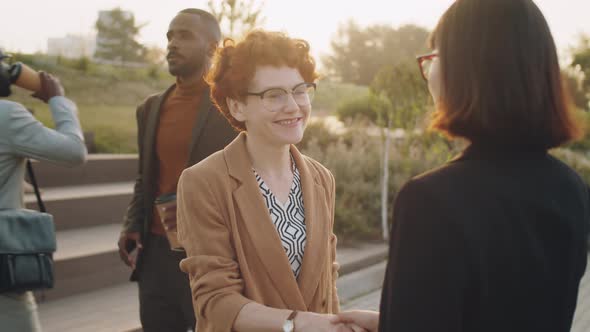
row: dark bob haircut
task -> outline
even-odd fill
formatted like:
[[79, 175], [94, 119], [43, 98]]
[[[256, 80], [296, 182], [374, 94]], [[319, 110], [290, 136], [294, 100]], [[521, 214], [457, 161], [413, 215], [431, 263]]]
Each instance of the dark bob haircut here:
[[438, 49], [441, 68], [441, 98], [431, 123], [431, 128], [439, 130], [452, 137], [463, 137], [473, 142], [482, 142], [501, 145], [507, 147], [546, 149], [556, 147], [581, 136], [583, 131], [575, 122], [569, 97], [564, 89], [554, 41], [545, 18], [532, 0], [457, 0], [441, 18], [430, 40], [431, 47]]

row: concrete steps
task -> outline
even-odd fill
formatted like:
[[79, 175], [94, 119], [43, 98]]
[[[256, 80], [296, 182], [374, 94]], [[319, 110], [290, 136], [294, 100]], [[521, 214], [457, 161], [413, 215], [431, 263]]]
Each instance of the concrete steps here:
[[33, 165], [36, 177], [40, 187], [44, 188], [53, 187], [62, 187], [104, 183], [114, 183], [119, 182], [134, 181], [136, 177], [138, 169], [137, 155], [131, 154], [118, 155], [114, 154], [89, 154], [86, 163], [82, 166], [70, 168], [61, 166], [46, 162], [35, 162]]
[[[138, 293], [136, 283], [124, 282], [75, 295], [46, 302], [39, 304], [40, 318], [45, 332], [105, 331], [133, 331], [140, 330]], [[387, 253], [387, 246], [383, 244], [374, 244], [355, 247], [339, 248], [337, 260], [341, 263], [341, 271], [349, 271], [342, 274], [338, 281], [339, 292], [343, 306], [368, 292], [381, 287], [385, 265], [382, 259]], [[372, 264], [378, 257], [382, 257], [378, 264]], [[360, 268], [357, 272], [352, 270], [352, 266]]]
[[[55, 288], [35, 294], [39, 302], [40, 315], [44, 331], [133, 331], [140, 328], [139, 322], [137, 285], [128, 281], [131, 270], [120, 261], [116, 244], [125, 212], [132, 195], [134, 182], [137, 171], [137, 155], [90, 155], [87, 164], [78, 168], [65, 168], [42, 162], [33, 164], [48, 212], [54, 215], [57, 233], [57, 251], [54, 256]], [[347, 276], [367, 267], [383, 261], [388, 253], [385, 245], [376, 243], [338, 249], [338, 260], [341, 265], [339, 286], [365, 291], [375, 286], [366, 285], [360, 288], [352, 284], [364, 282]], [[35, 195], [28, 194], [25, 198], [26, 207], [36, 209]], [[356, 294], [352, 289], [343, 292], [345, 298]], [[371, 279], [373, 285], [379, 276]]]
[[[121, 223], [128, 204], [132, 197], [134, 182], [120, 182], [118, 183], [109, 183], [86, 185], [75, 185], [64, 187], [58, 187], [42, 188], [42, 198], [45, 204], [47, 211], [53, 215], [57, 230], [79, 229], [79, 228], [116, 223]], [[28, 209], [38, 209], [36, 199], [32, 193], [25, 195], [25, 203]]]
[[354, 299], [349, 302], [342, 305], [341, 308], [342, 311], [353, 310], [366, 310], [379, 311], [380, 302], [382, 289], [380, 288]]
[[[53, 215], [56, 227], [57, 249], [54, 258], [55, 288], [35, 294], [40, 304], [44, 309], [58, 311], [63, 303], [75, 303], [73, 307], [65, 306], [75, 315], [84, 307], [92, 306], [92, 300], [83, 305], [76, 304], [75, 299], [127, 283], [131, 270], [120, 261], [117, 248], [117, 242], [126, 208], [132, 197], [134, 181], [137, 173], [137, 155], [89, 155], [87, 163], [81, 167], [67, 168], [44, 162], [37, 162], [33, 165], [47, 211]], [[26, 194], [25, 199], [26, 208], [38, 209], [34, 194]], [[67, 323], [69, 313], [65, 311], [57, 319]], [[107, 322], [112, 320], [108, 317], [103, 317]], [[44, 329], [52, 329], [50, 324]]]
[[44, 332], [91, 331], [117, 332], [134, 330], [140, 327], [137, 285], [130, 283], [125, 283], [109, 287], [45, 303], [40, 304], [39, 313], [42, 326]]
[[360, 270], [349, 273], [342, 276], [338, 279], [337, 284], [339, 297], [342, 304], [346, 304], [361, 295], [367, 294], [381, 288], [384, 280], [386, 268], [386, 261], [384, 260], [378, 263], [365, 266], [360, 269]]
[[55, 284], [53, 289], [35, 294], [40, 301], [50, 301], [77, 294], [92, 291], [122, 283], [127, 282], [130, 274], [130, 269], [120, 261], [116, 244], [120, 230], [120, 224], [110, 224], [65, 231], [58, 231], [56, 235], [58, 248], [54, 256], [54, 268]]

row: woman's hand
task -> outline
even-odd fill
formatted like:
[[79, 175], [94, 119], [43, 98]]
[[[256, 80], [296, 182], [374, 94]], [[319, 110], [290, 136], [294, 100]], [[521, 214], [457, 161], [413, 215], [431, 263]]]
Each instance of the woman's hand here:
[[309, 312], [300, 312], [295, 319], [295, 332], [363, 332], [367, 331], [363, 328], [352, 323], [350, 325], [342, 323], [332, 323], [333, 319], [338, 318], [334, 315], [320, 314]]
[[377, 332], [379, 324], [379, 312], [371, 311], [357, 310], [340, 313], [332, 317], [331, 322], [333, 324], [353, 324], [362, 328], [369, 332]]

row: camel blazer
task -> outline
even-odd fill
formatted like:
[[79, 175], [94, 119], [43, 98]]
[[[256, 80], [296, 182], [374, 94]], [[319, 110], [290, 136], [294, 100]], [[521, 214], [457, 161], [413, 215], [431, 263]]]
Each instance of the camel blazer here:
[[335, 313], [339, 311], [336, 284], [338, 265], [335, 261], [336, 251], [336, 237], [333, 233], [335, 184], [332, 174], [319, 163], [303, 155], [293, 146], [291, 151], [301, 176], [307, 236], [301, 273], [296, 280], [252, 170], [252, 165], [246, 149], [247, 133], [242, 133], [225, 148], [183, 172], [179, 181], [178, 192], [178, 237], [188, 256], [179, 265], [189, 276], [197, 322], [197, 331], [202, 332], [230, 332], [235, 319], [243, 306], [252, 301], [274, 308], [325, 313]]

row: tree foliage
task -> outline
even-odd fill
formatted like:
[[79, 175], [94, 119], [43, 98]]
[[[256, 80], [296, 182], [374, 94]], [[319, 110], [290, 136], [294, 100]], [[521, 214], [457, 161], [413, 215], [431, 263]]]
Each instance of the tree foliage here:
[[336, 111], [336, 115], [341, 121], [352, 120], [359, 118], [367, 120], [376, 125], [378, 118], [377, 113], [375, 109], [375, 96], [369, 93], [368, 95], [353, 99], [340, 105], [339, 106]]
[[386, 66], [379, 71], [370, 86], [369, 95], [358, 98], [341, 105], [337, 110], [337, 116], [342, 120], [353, 119], [357, 117], [362, 117], [381, 127], [386, 127], [410, 129], [414, 129], [426, 111], [429, 98], [427, 86], [423, 79], [415, 62], [406, 61], [394, 66]]
[[585, 86], [590, 88], [590, 35], [582, 35], [580, 38], [579, 44], [573, 51], [573, 55], [572, 66], [579, 66], [582, 71], [585, 75]]
[[[574, 98], [576, 99], [576, 103], [579, 104], [581, 98], [583, 101], [587, 110], [590, 97], [590, 35], [580, 35], [579, 45], [572, 50], [572, 61], [571, 66], [577, 71], [581, 73], [581, 78], [580, 80], [582, 93], [581, 97], [579, 92], [574, 91]], [[569, 84], [573, 85], [573, 82]]]
[[97, 46], [95, 54], [96, 58], [107, 60], [118, 61], [122, 64], [129, 62], [144, 62], [146, 49], [142, 44], [137, 41], [138, 36], [144, 25], [138, 25], [133, 14], [129, 12], [121, 10], [120, 8], [116, 8], [109, 11], [98, 19], [95, 25], [98, 33], [97, 38]]
[[426, 111], [429, 98], [428, 90], [426, 85], [415, 62], [406, 61], [393, 66], [387, 66], [381, 69], [377, 74], [371, 85], [370, 90], [374, 100], [373, 104], [379, 121], [385, 127], [389, 122], [393, 128], [398, 128], [412, 129], [417, 126], [417, 122]]
[[345, 82], [363, 85], [369, 85], [382, 67], [389, 66], [394, 66], [400, 63], [414, 59], [416, 55], [426, 51], [426, 43], [429, 33], [426, 29], [413, 25], [405, 25], [398, 28], [381, 24], [369, 26], [365, 28], [361, 27], [352, 20], [339, 27], [336, 37], [331, 44], [332, 54], [324, 57], [323, 62], [330, 74]]
[[153, 45], [146, 48], [144, 54], [145, 61], [150, 64], [155, 65], [164, 65], [166, 61], [166, 55], [167, 51], [164, 49], [160, 47]]
[[584, 110], [589, 108], [588, 102], [589, 102], [587, 93], [584, 88], [584, 74], [578, 69], [569, 67], [562, 70], [562, 77], [566, 91], [571, 98], [576, 107]]
[[382, 236], [383, 240], [388, 240], [389, 200], [389, 181], [390, 173], [389, 158], [392, 128], [403, 128], [407, 134], [417, 127], [417, 122], [425, 112], [428, 98], [427, 89], [415, 62], [404, 61], [397, 64], [383, 67], [376, 75], [371, 85], [369, 96], [357, 99], [338, 109], [338, 114], [341, 119], [354, 118], [361, 116], [380, 126], [383, 132], [382, 139], [383, 148], [381, 160], [382, 164], [381, 193], [381, 222]]
[[216, 18], [220, 24], [225, 37], [236, 38], [261, 25], [265, 20], [262, 14], [263, 2], [259, 3], [255, 0], [224, 0], [220, 1], [208, 0], [208, 6], [210, 11]]

